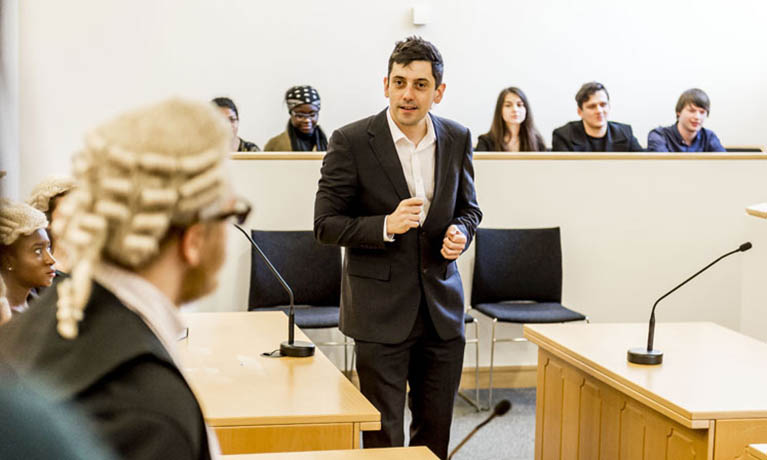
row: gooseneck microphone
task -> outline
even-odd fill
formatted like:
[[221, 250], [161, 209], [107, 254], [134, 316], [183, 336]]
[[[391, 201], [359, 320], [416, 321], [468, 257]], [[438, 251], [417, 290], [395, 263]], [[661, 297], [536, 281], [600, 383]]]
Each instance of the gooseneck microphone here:
[[232, 224], [241, 232], [242, 232], [251, 244], [256, 250], [271, 272], [288, 294], [289, 298], [288, 331], [288, 341], [280, 343], [280, 355], [291, 357], [309, 357], [314, 355], [315, 347], [313, 343], [294, 340], [295, 319], [294, 302], [294, 295], [292, 290], [262, 250], [247, 232], [239, 224]]
[[709, 268], [723, 259], [733, 254], [740, 252], [744, 252], [752, 248], [751, 242], [742, 243], [738, 248], [723, 255], [718, 258], [690, 277], [657, 300], [654, 304], [651, 313], [649, 324], [647, 347], [639, 347], [628, 349], [627, 356], [628, 361], [637, 364], [645, 364], [654, 365], [661, 364], [663, 359], [663, 355], [662, 351], [653, 348], [655, 325], [655, 310], [659, 302], [677, 290]]
[[505, 415], [512, 407], [511, 401], [504, 399], [495, 405], [493, 412], [489, 417], [479, 424], [456, 446], [448, 456], [448, 460], [452, 459], [456, 452], [483, 427], [496, 417]]

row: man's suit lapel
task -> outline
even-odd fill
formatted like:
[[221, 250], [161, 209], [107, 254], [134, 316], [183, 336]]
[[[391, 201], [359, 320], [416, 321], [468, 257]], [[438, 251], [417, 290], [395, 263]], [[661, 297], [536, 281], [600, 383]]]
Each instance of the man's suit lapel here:
[[399, 157], [393, 142], [386, 115], [386, 109], [375, 117], [369, 126], [368, 131], [370, 137], [369, 142], [371, 149], [381, 165], [382, 169], [392, 184], [400, 200], [409, 198], [410, 194]]
[[[452, 138], [444, 127], [441, 121], [438, 117], [430, 115], [433, 123], [435, 138], [435, 166], [434, 189], [432, 200], [432, 205], [441, 199], [441, 190], [446, 178], [450, 164], [449, 157], [449, 150], [452, 144]], [[424, 226], [429, 222], [429, 216], [433, 214], [431, 212], [425, 217]]]

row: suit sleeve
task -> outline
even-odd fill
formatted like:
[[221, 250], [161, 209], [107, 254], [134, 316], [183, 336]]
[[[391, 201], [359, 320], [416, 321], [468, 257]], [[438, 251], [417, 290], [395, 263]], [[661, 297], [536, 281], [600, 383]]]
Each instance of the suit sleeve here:
[[331, 136], [321, 170], [321, 174], [315, 199], [314, 218], [314, 236], [320, 243], [352, 247], [384, 249], [383, 230], [385, 215], [365, 216], [357, 216], [354, 208], [358, 185], [357, 170], [348, 140], [341, 131], [337, 130]]
[[650, 152], [669, 152], [669, 148], [665, 139], [658, 129], [654, 129], [648, 133], [648, 146], [647, 150]]
[[469, 130], [466, 130], [466, 139], [464, 150], [462, 167], [460, 173], [461, 174], [456, 201], [456, 205], [454, 217], [451, 223], [457, 226], [467, 238], [467, 242], [464, 251], [469, 247], [478, 226], [482, 218], [482, 213], [477, 202], [474, 184], [473, 154], [471, 144], [471, 136]]
[[572, 151], [568, 144], [565, 138], [561, 134], [559, 129], [555, 129], [552, 134], [552, 152], [563, 152]]

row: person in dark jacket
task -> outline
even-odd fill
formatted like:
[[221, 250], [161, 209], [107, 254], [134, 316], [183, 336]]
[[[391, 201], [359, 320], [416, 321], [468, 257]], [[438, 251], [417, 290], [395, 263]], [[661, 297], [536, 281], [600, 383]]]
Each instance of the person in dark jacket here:
[[74, 159], [74, 175], [78, 185], [63, 201], [52, 229], [72, 263], [70, 276], [56, 281], [25, 314], [0, 328], [0, 358], [21, 378], [49, 388], [49, 398], [60, 405], [70, 405], [88, 417], [98, 438], [122, 459], [210, 459], [218, 449], [215, 437], [209, 435], [199, 406], [176, 361], [176, 347], [183, 330], [177, 307], [212, 291], [224, 257], [226, 221], [235, 215], [243, 220], [249, 207], [232, 199], [223, 171], [232, 130], [211, 103], [173, 99], [122, 115], [87, 135], [85, 148]]
[[552, 137], [552, 151], [561, 152], [639, 152], [644, 150], [638, 142], [630, 125], [616, 122], [608, 121], [610, 106], [609, 94], [604, 86], [597, 82], [588, 82], [581, 87], [575, 97], [578, 107], [577, 111], [582, 120], [569, 122], [565, 125], [554, 130]]
[[648, 150], [654, 152], [722, 152], [726, 151], [716, 134], [703, 126], [710, 112], [710, 101], [706, 93], [702, 89], [695, 88], [684, 91], [679, 98], [676, 107], [676, 114], [677, 122], [672, 125], [653, 129], [648, 135]]
[[219, 110], [228, 120], [232, 129], [232, 134], [230, 146], [230, 151], [235, 152], [259, 152], [260, 150], [257, 144], [243, 139], [239, 136], [239, 114], [236, 106], [232, 99], [225, 97], [215, 97], [212, 101], [219, 109]]
[[479, 136], [475, 151], [505, 151], [514, 152], [545, 151], [546, 147], [544, 139], [536, 128], [531, 107], [525, 94], [521, 89], [514, 87], [503, 88], [498, 96], [490, 131]]

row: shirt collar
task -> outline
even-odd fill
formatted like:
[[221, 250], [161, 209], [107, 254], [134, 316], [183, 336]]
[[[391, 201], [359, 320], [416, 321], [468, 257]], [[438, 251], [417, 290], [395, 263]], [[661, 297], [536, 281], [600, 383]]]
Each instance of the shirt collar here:
[[[393, 119], [390, 112], [390, 108], [387, 108], [386, 113], [387, 121], [389, 126], [393, 141], [395, 145], [403, 139], [412, 144], [412, 141], [402, 132]], [[421, 141], [416, 147], [417, 149], [429, 146], [436, 141], [436, 139], [433, 122], [429, 113], [426, 117], [427, 125], [427, 133]]]
[[134, 272], [122, 268], [110, 263], [101, 261], [94, 271], [94, 279], [113, 294], [130, 310], [137, 314], [156, 335], [174, 360], [178, 362], [175, 356], [175, 350], [177, 342], [184, 330], [184, 325], [179, 314], [178, 309], [169, 298], [154, 285]]

